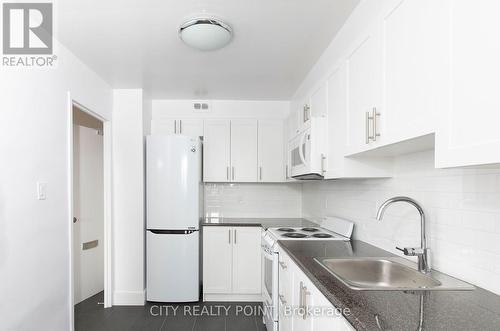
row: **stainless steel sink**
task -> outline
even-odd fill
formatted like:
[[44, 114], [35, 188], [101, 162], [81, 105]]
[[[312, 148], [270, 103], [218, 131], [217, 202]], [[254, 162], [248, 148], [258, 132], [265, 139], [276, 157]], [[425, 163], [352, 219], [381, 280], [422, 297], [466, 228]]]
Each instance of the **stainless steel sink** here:
[[416, 270], [414, 265], [410, 261], [399, 258], [386, 257], [382, 258], [323, 258], [315, 260], [338, 279], [351, 289], [358, 290], [463, 290], [470, 290], [474, 288], [473, 286], [454, 278], [434, 271], [429, 274], [425, 274]]

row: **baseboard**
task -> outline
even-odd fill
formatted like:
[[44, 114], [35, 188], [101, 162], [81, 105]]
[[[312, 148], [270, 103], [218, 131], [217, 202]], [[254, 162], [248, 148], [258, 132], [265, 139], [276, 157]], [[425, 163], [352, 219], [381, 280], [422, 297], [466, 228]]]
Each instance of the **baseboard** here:
[[261, 294], [203, 294], [203, 301], [207, 302], [208, 301], [232, 302], [261, 302], [263, 301], [262, 296]]
[[141, 306], [145, 305], [145, 289], [141, 291], [115, 291], [113, 295], [113, 305], [120, 306], [118, 305], [131, 306]]

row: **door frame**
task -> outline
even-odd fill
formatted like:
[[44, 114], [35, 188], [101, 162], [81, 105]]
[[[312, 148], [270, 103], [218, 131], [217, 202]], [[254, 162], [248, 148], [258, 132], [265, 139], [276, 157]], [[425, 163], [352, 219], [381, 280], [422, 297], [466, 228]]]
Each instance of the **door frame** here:
[[103, 122], [103, 160], [104, 202], [104, 243], [104, 309], [112, 306], [112, 226], [112, 150], [111, 127], [111, 121], [99, 115], [72, 98], [71, 92], [68, 92], [67, 105], [68, 116], [67, 129], [67, 133], [69, 138], [68, 151], [68, 162], [67, 166], [68, 170], [68, 220], [70, 225], [69, 238], [69, 250], [70, 268], [69, 272], [70, 278], [70, 316], [71, 330], [74, 330], [74, 280], [73, 257], [73, 233], [72, 222], [74, 209], [73, 202], [74, 195], [73, 192], [73, 106]]

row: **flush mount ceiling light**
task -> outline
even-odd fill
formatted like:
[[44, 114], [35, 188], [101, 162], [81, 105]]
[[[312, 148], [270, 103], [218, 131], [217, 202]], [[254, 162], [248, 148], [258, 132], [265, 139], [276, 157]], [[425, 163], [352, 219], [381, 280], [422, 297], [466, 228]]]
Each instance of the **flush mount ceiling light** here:
[[179, 35], [182, 41], [188, 45], [199, 50], [206, 51], [215, 50], [224, 47], [231, 41], [232, 35], [232, 30], [229, 25], [217, 19], [208, 17], [202, 17], [189, 20], [183, 23], [179, 29]]

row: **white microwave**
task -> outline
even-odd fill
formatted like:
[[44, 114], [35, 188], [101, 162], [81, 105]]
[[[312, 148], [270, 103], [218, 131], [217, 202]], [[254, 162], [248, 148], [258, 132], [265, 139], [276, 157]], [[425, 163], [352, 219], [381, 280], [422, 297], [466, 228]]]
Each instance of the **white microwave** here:
[[319, 180], [324, 178], [325, 164], [325, 158], [323, 142], [325, 141], [323, 128], [325, 119], [313, 119], [310, 127], [306, 129], [290, 140], [288, 151], [288, 159], [290, 170], [290, 174], [292, 178], [300, 180]]

